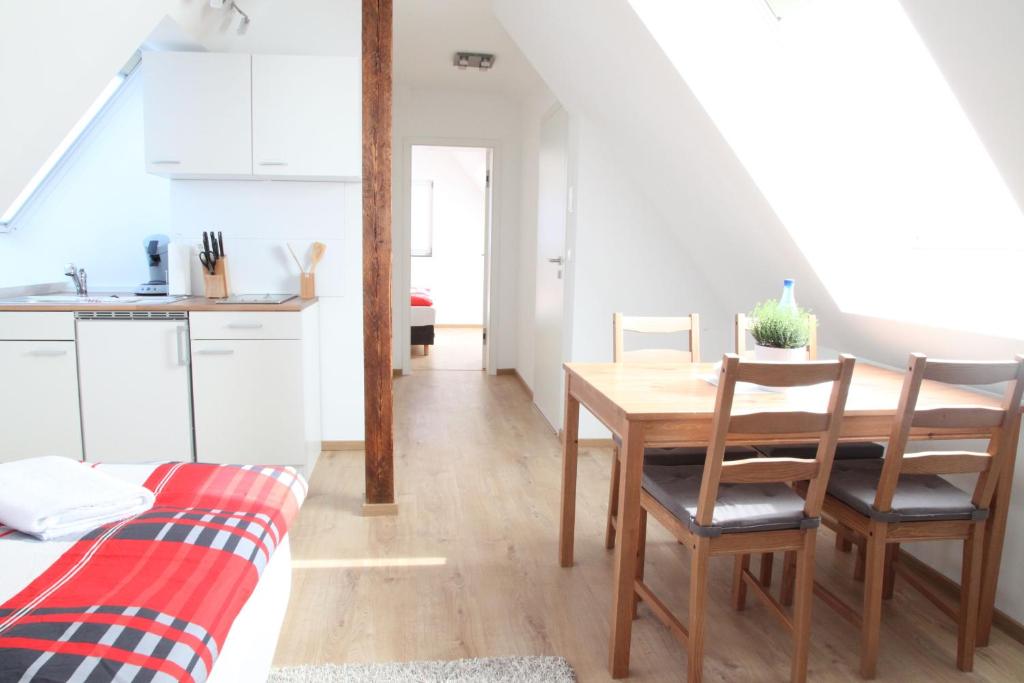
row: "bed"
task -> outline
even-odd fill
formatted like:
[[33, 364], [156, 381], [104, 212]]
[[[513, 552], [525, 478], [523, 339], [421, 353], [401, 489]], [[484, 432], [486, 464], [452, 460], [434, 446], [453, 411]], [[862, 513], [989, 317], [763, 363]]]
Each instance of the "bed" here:
[[423, 346], [424, 355], [428, 355], [430, 346], [434, 345], [435, 331], [436, 311], [433, 306], [433, 301], [429, 290], [413, 288], [410, 294], [410, 321], [411, 331], [410, 342], [411, 346]]
[[0, 526], [0, 681], [84, 681], [104, 683], [139, 680], [162, 682], [223, 683], [266, 680], [290, 595], [291, 561], [287, 533], [305, 496], [306, 484], [293, 468], [173, 463], [146, 465], [97, 465], [108, 474], [148, 487], [158, 495], [153, 509], [135, 518], [106, 526], [76, 539], [42, 542]]

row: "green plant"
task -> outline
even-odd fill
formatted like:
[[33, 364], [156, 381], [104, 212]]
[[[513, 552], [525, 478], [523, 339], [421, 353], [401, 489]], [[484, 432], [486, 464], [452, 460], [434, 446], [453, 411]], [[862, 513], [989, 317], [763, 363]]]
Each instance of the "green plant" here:
[[809, 340], [811, 320], [809, 311], [799, 308], [782, 307], [777, 300], [769, 300], [757, 304], [749, 315], [754, 321], [750, 331], [758, 345], [773, 348], [792, 349], [805, 347]]

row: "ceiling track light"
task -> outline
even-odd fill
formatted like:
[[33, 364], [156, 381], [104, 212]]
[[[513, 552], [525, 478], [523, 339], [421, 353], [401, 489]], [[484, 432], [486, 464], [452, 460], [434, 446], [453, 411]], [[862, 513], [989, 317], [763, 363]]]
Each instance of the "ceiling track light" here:
[[476, 68], [482, 71], [489, 70], [493, 66], [495, 59], [494, 54], [483, 53], [457, 52], [453, 59], [453, 65], [459, 69]]

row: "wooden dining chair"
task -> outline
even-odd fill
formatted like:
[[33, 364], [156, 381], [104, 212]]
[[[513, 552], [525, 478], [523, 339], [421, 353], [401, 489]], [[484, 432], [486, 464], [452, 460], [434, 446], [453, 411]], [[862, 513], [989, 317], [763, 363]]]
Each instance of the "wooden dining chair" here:
[[[884, 451], [884, 445], [872, 442], [851, 442], [838, 444], [834, 459], [841, 460], [871, 458], [882, 458]], [[774, 445], [759, 445], [755, 447], [764, 457], [779, 457], [813, 459], [816, 454], [816, 447], [812, 444], [776, 444]], [[735, 351], [741, 358], [753, 356], [753, 350], [747, 351], [747, 343], [750, 331], [756, 324], [757, 319], [739, 312], [735, 317]], [[791, 585], [792, 571], [794, 567], [794, 557], [791, 553], [783, 559], [783, 578], [781, 599], [784, 605], [792, 604], [792, 597], [787, 587]], [[818, 360], [817, 317], [809, 313], [809, 335], [806, 350], [808, 360]], [[759, 577], [764, 586], [770, 586], [773, 578], [774, 553], [765, 553], [760, 560]], [[849, 551], [852, 547], [852, 540], [838, 530], [836, 537], [836, 548], [842, 551]]]
[[[700, 362], [700, 319], [698, 314], [674, 317], [628, 316], [621, 313], [613, 313], [613, 361], [617, 363], [630, 362], [654, 362], [695, 363]], [[621, 465], [621, 441], [618, 436], [613, 434], [613, 454], [606, 531], [606, 548], [613, 548], [616, 540], [619, 481]], [[645, 457], [657, 458], [662, 465], [687, 465], [703, 463], [707, 451], [704, 447], [688, 448], [645, 448]], [[679, 335], [684, 333], [688, 338], [688, 349], [662, 348], [625, 349], [625, 332], [653, 335]], [[726, 455], [731, 458], [752, 457], [757, 453], [750, 447], [730, 447]]]
[[[843, 356], [837, 361], [798, 363], [762, 363], [741, 361], [738, 355], [728, 353], [723, 359], [710, 440], [705, 464], [685, 467], [660, 465], [644, 460], [640, 521], [640, 557], [645, 555], [647, 515], [651, 515], [691, 550], [688, 625], [684, 625], [643, 581], [643, 562], [638, 565], [633, 601], [642, 600], [688, 650], [688, 682], [701, 681], [709, 559], [717, 555], [734, 555], [733, 606], [742, 611], [749, 588], [792, 633], [794, 642], [790, 681], [806, 681], [816, 532], [855, 362], [852, 356]], [[733, 414], [737, 381], [777, 387], [796, 387], [832, 382], [825, 412], [761, 412]], [[777, 434], [818, 440], [816, 459], [776, 458], [752, 458], [726, 462], [724, 455], [728, 437]], [[750, 554], [772, 550], [790, 550], [796, 553], [795, 608], [789, 613], [749, 571]], [[790, 484], [803, 482], [803, 498]]]
[[[861, 628], [860, 669], [864, 678], [873, 678], [877, 671], [883, 594], [891, 590], [893, 562], [898, 544], [931, 540], [963, 540], [961, 586], [959, 610], [949, 608], [942, 610], [958, 622], [957, 668], [972, 671], [977, 629], [983, 541], [986, 518], [998, 478], [1015, 455], [1016, 443], [1008, 443], [1008, 436], [1013, 434], [1013, 420], [1018, 420], [1024, 380], [1024, 355], [1011, 362], [964, 362], [929, 360], [922, 354], [911, 355], [884, 460], [867, 460], [836, 462], [822, 510], [829, 520], [857, 535], [866, 548], [865, 584], [861, 614], [820, 585], [815, 591], [843, 616]], [[973, 386], [1007, 383], [1001, 408], [960, 405], [916, 405], [924, 381]], [[940, 439], [966, 428], [991, 430], [986, 452], [950, 451], [906, 453], [912, 431]], [[939, 475], [976, 473], [978, 478], [972, 494], [962, 491]], [[907, 581], [938, 605], [946, 605], [944, 599], [931, 595], [920, 581]]]

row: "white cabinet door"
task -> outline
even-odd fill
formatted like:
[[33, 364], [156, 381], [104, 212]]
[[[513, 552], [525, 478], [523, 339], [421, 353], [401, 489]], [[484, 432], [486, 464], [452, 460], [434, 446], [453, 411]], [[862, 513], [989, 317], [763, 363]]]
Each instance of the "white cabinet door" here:
[[361, 177], [361, 65], [358, 59], [339, 57], [252, 55], [253, 146], [253, 174], [265, 177], [306, 177], [328, 179], [357, 179]]
[[82, 459], [82, 451], [77, 372], [74, 341], [0, 341], [0, 378], [4, 388], [0, 393], [0, 462], [46, 455], [59, 455], [77, 459]]
[[137, 463], [157, 461], [191, 461], [193, 455], [187, 320], [77, 320], [80, 385], [85, 455], [90, 462]]
[[147, 172], [174, 177], [205, 176], [249, 176], [252, 170], [251, 133], [251, 56], [243, 54], [209, 53], [146, 52], [144, 59], [145, 99], [145, 142]]
[[192, 340], [193, 397], [195, 416], [197, 462], [241, 464], [285, 464], [305, 466], [307, 462], [302, 381], [302, 342], [298, 340]]

